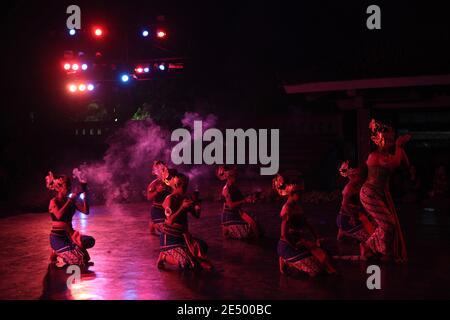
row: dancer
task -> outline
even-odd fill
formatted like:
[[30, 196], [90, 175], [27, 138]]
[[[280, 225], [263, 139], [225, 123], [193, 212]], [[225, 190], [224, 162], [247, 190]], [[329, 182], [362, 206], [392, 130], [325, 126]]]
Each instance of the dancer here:
[[87, 249], [91, 248], [95, 245], [95, 240], [92, 236], [83, 235], [72, 228], [72, 219], [75, 212], [77, 210], [84, 214], [89, 214], [89, 207], [86, 194], [87, 188], [87, 183], [81, 180], [82, 193], [71, 192], [71, 180], [66, 176], [59, 176], [55, 178], [50, 171], [46, 178], [46, 185], [48, 189], [56, 191], [57, 193], [56, 197], [52, 198], [49, 205], [49, 211], [52, 221], [52, 229], [50, 235], [50, 245], [53, 250], [51, 260], [56, 262], [56, 266], [61, 267], [68, 265], [78, 265], [84, 268], [88, 268], [90, 259]]
[[336, 220], [338, 228], [337, 240], [341, 240], [344, 238], [355, 239], [360, 242], [365, 242], [373, 231], [373, 227], [371, 223], [368, 219], [363, 210], [360, 203], [359, 195], [362, 184], [359, 169], [349, 167], [349, 161], [346, 161], [341, 164], [339, 171], [342, 176], [348, 178], [349, 180], [342, 192], [342, 202], [340, 210]]
[[247, 239], [260, 236], [260, 229], [255, 219], [242, 209], [243, 204], [254, 203], [257, 197], [253, 195], [245, 197], [239, 189], [236, 183], [237, 173], [237, 168], [234, 166], [223, 165], [218, 167], [216, 174], [220, 180], [226, 180], [226, 183], [222, 191], [222, 195], [224, 199], [224, 204], [222, 214], [222, 230], [225, 238], [234, 239]]
[[[330, 259], [326, 252], [320, 246], [321, 240], [313, 227], [308, 222], [304, 215], [302, 207], [300, 203], [301, 195], [304, 189], [300, 180], [287, 179], [281, 175], [278, 175], [274, 178], [273, 185], [276, 191], [282, 196], [287, 196], [287, 200], [282, 209], [280, 215], [282, 220], [281, 227], [281, 234], [277, 249], [279, 258], [280, 273], [285, 274], [294, 271], [299, 271], [307, 274], [313, 277], [323, 272], [330, 274], [335, 274], [336, 270], [331, 264]], [[313, 236], [314, 241], [308, 240], [308, 232]]]
[[[393, 171], [402, 164], [408, 165], [408, 158], [402, 146], [410, 140], [411, 136], [407, 135], [399, 136], [395, 141], [395, 133], [392, 127], [380, 123], [372, 119], [369, 127], [372, 132], [371, 137], [372, 141], [377, 145], [377, 150], [371, 153], [367, 159], [368, 173], [368, 177], [361, 189], [360, 194], [361, 202], [366, 211], [373, 219], [376, 224], [376, 228], [370, 237], [365, 242], [360, 244], [361, 253], [361, 257], [366, 258], [379, 256], [383, 260], [389, 260], [393, 259], [397, 262], [407, 262], [407, 253], [401, 229], [392, 198], [389, 191], [389, 178]], [[391, 155], [390, 151], [395, 145], [395, 153]]]
[[147, 200], [152, 201], [151, 214], [151, 220], [149, 224], [151, 234], [155, 235], [159, 235], [161, 232], [163, 224], [165, 219], [165, 215], [164, 210], [162, 204], [164, 200], [172, 191], [170, 186], [168, 186], [166, 182], [169, 176], [169, 169], [163, 161], [155, 161], [153, 165], [153, 174], [157, 177], [147, 186]]
[[166, 197], [163, 203], [163, 207], [165, 211], [165, 219], [160, 237], [160, 253], [157, 264], [159, 268], [164, 268], [165, 263], [177, 266], [182, 269], [199, 269], [197, 268], [211, 269], [212, 265], [207, 258], [206, 254], [208, 247], [206, 243], [202, 240], [192, 237], [188, 229], [188, 212], [196, 218], [200, 218], [200, 204], [198, 199], [194, 200], [186, 195], [189, 179], [183, 174], [177, 172], [172, 174], [171, 178], [168, 182], [172, 188], [172, 193]]

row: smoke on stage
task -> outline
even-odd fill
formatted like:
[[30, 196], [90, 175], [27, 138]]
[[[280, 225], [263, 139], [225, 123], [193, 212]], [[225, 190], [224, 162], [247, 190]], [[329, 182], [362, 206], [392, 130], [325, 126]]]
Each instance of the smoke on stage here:
[[[144, 199], [145, 190], [148, 183], [152, 179], [151, 168], [154, 160], [163, 160], [171, 166], [170, 156], [172, 145], [170, 139], [171, 131], [167, 128], [162, 127], [151, 119], [139, 121], [130, 120], [107, 140], [108, 148], [101, 161], [94, 163], [84, 163], [73, 169], [73, 173], [77, 173], [82, 176], [88, 181], [91, 198], [96, 202], [103, 202], [107, 205], [119, 203], [140, 201]], [[214, 169], [209, 166], [200, 166], [177, 166], [177, 168], [189, 176], [191, 188], [197, 188], [200, 178], [212, 177]], [[214, 127], [217, 122], [217, 117], [211, 114], [204, 116], [194, 112], [186, 112], [181, 121], [182, 126], [192, 130], [194, 120], [201, 120], [206, 128]]]

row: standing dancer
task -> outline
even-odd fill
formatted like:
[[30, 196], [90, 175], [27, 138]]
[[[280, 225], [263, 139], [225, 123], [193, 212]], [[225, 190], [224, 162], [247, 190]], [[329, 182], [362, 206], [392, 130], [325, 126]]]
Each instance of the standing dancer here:
[[[384, 260], [388, 260], [393, 259], [398, 262], [407, 262], [407, 253], [399, 221], [396, 213], [394, 204], [389, 191], [389, 178], [393, 171], [403, 163], [408, 165], [408, 158], [402, 146], [410, 140], [410, 135], [399, 136], [395, 141], [395, 133], [392, 127], [380, 123], [372, 119], [369, 127], [372, 131], [371, 138], [373, 142], [377, 145], [377, 150], [371, 153], [367, 159], [368, 173], [368, 178], [361, 188], [360, 195], [361, 202], [368, 213], [376, 223], [376, 228], [372, 234], [365, 243], [360, 243], [361, 255], [364, 259], [374, 256], [379, 256]], [[391, 155], [390, 151], [395, 145], [395, 153]]]
[[155, 235], [159, 235], [161, 232], [163, 224], [165, 219], [165, 215], [164, 210], [162, 204], [164, 200], [171, 192], [171, 187], [167, 185], [166, 181], [169, 176], [169, 171], [166, 165], [163, 161], [155, 161], [153, 165], [153, 174], [157, 177], [147, 186], [147, 200], [152, 201], [151, 214], [151, 220], [149, 225], [151, 234]]
[[196, 218], [200, 218], [200, 203], [196, 200], [192, 199], [185, 195], [189, 181], [188, 177], [180, 173], [173, 173], [169, 183], [172, 188], [172, 193], [166, 197], [163, 203], [166, 218], [162, 230], [160, 237], [160, 253], [157, 264], [159, 268], [163, 268], [166, 263], [177, 266], [182, 269], [194, 269], [198, 268], [211, 269], [212, 265], [207, 258], [206, 254], [208, 247], [205, 241], [192, 237], [188, 229], [188, 215], [189, 213]]
[[340, 210], [336, 220], [338, 228], [339, 228], [337, 238], [339, 240], [343, 239], [344, 237], [354, 239], [360, 242], [365, 242], [373, 231], [372, 225], [362, 209], [359, 197], [360, 191], [362, 184], [359, 169], [349, 167], [349, 161], [347, 161], [342, 163], [339, 171], [342, 176], [348, 178], [349, 180], [342, 192], [342, 202]]
[[254, 203], [256, 199], [255, 195], [244, 197], [244, 196], [236, 184], [237, 168], [234, 166], [223, 165], [218, 167], [216, 174], [220, 180], [226, 180], [226, 183], [222, 191], [222, 195], [224, 199], [224, 203], [222, 215], [222, 230], [225, 238], [234, 239], [247, 239], [253, 237], [259, 237], [260, 233], [260, 229], [257, 224], [254, 218], [252, 217], [242, 209], [242, 205], [249, 203]]
[[85, 214], [89, 214], [89, 207], [86, 196], [87, 184], [85, 181], [81, 181], [82, 193], [78, 194], [74, 192], [71, 193], [71, 180], [66, 176], [59, 176], [56, 179], [50, 171], [46, 179], [46, 184], [48, 189], [56, 191], [57, 193], [56, 197], [52, 198], [49, 205], [49, 211], [52, 221], [52, 229], [50, 235], [50, 245], [53, 250], [51, 260], [56, 260], [56, 264], [59, 268], [65, 265], [78, 265], [81, 267], [88, 267], [90, 258], [87, 249], [92, 248], [95, 243], [95, 239], [90, 236], [83, 235], [79, 232], [74, 230], [72, 226], [72, 219], [75, 212], [77, 210]]
[[[308, 222], [304, 215], [300, 200], [303, 187], [301, 181], [291, 180], [291, 181], [280, 175], [278, 175], [274, 178], [273, 185], [275, 189], [281, 196], [287, 196], [287, 200], [282, 209], [280, 215], [282, 220], [281, 227], [281, 234], [277, 249], [279, 257], [280, 272], [284, 274], [290, 271], [295, 270], [305, 273], [313, 277], [324, 271], [330, 274], [334, 274], [337, 272], [331, 264], [330, 259], [326, 252], [320, 248], [320, 240], [316, 231]], [[307, 234], [309, 232], [314, 237], [315, 241], [308, 240]]]

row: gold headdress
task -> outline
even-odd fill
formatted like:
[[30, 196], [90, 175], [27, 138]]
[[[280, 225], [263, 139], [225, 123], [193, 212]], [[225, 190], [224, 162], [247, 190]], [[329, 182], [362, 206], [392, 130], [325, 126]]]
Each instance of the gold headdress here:
[[152, 173], [163, 180], [164, 181], [168, 179], [169, 177], [169, 170], [165, 162], [160, 160], [156, 160], [153, 162], [152, 169]]
[[50, 170], [48, 174], [45, 178], [46, 182], [46, 187], [51, 190], [53, 190], [59, 192], [64, 185], [68, 183], [68, 178], [64, 176], [61, 176], [57, 178], [56, 179], [51, 171]]
[[383, 147], [385, 143], [384, 133], [391, 131], [392, 131], [392, 127], [386, 125], [376, 121], [375, 119], [372, 119], [370, 123], [369, 122], [369, 127], [371, 130], [371, 140], [378, 146]]
[[343, 162], [340, 167], [339, 170], [340, 175], [344, 177], [349, 177], [347, 176], [353, 175], [359, 173], [359, 169], [357, 168], [352, 168], [349, 166], [349, 162], [348, 160], [344, 162]]
[[273, 189], [281, 196], [289, 196], [292, 192], [304, 191], [304, 184], [300, 174], [297, 173], [292, 175], [287, 175], [277, 174], [274, 178], [272, 182]]
[[221, 181], [226, 180], [229, 176], [234, 175], [236, 174], [237, 168], [236, 166], [225, 165], [221, 165], [217, 167], [216, 171], [216, 175]]

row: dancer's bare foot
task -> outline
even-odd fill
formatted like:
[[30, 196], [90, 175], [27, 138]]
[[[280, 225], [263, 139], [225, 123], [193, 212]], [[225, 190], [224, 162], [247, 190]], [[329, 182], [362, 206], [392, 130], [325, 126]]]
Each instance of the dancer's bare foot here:
[[339, 228], [337, 236], [337, 240], [339, 241], [343, 239], [345, 235], [344, 234], [343, 230]]
[[393, 261], [393, 259], [391, 255], [385, 255], [381, 257], [380, 260], [380, 261], [385, 262], [389, 262]]
[[279, 257], [279, 265], [280, 273], [282, 274], [286, 274], [287, 268], [287, 266], [283, 258]]
[[161, 252], [158, 258], [157, 265], [158, 269], [164, 269], [165, 267], [165, 259], [163, 253]]
[[52, 262], [56, 262], [57, 260], [57, 255], [55, 251], [53, 249], [50, 256], [50, 261]]
[[337, 275], [338, 273], [338, 272], [335, 268], [331, 266], [327, 266], [326, 271], [328, 274], [333, 275]]
[[361, 260], [366, 260], [373, 256], [373, 253], [371, 251], [364, 243], [360, 243], [360, 252]]

